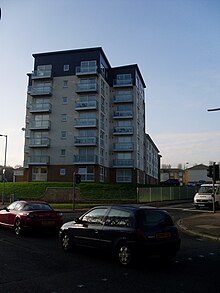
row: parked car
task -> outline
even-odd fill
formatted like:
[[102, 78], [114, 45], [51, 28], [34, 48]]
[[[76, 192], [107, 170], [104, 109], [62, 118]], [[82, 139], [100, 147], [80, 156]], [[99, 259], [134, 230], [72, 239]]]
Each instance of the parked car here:
[[12, 203], [7, 207], [3, 208], [0, 212], [0, 225], [6, 227], [13, 229], [18, 236], [25, 230], [41, 229], [42, 230], [48, 229], [59, 230], [63, 223], [63, 218], [62, 213], [53, 210], [53, 209], [48, 203], [39, 201], [20, 201], [16, 201]]
[[220, 184], [215, 184], [214, 187], [214, 193], [213, 190], [213, 184], [202, 184], [197, 192], [194, 197], [194, 205], [196, 209], [205, 208], [213, 209], [213, 205], [214, 195], [215, 197], [215, 209], [218, 209], [220, 206]]
[[171, 217], [166, 211], [151, 207], [131, 205], [115, 205], [111, 206], [101, 206], [93, 208], [78, 218], [73, 221], [65, 223], [61, 228], [59, 235], [62, 247], [65, 251], [69, 251], [78, 246], [100, 249], [106, 251], [112, 251], [120, 263], [125, 266], [130, 264], [140, 253], [141, 256], [148, 255], [157, 255], [166, 260], [170, 260], [174, 258], [180, 247], [180, 239], [178, 231]]

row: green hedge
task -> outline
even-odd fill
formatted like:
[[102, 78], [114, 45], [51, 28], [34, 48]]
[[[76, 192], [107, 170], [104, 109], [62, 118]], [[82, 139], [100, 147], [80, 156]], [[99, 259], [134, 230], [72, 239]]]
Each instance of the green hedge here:
[[[85, 183], [81, 183], [75, 186], [80, 189], [80, 193], [84, 198], [89, 199], [115, 199], [113, 198], [122, 199], [132, 199], [136, 198], [136, 184], [107, 184]], [[18, 199], [39, 199], [44, 196], [45, 192], [48, 187], [54, 187], [52, 188], [61, 187], [73, 187], [72, 182], [65, 182], [67, 183], [59, 182], [15, 182], [17, 183], [9, 182], [4, 183], [0, 183], [0, 191], [2, 195], [3, 187], [5, 187], [5, 192], [4, 194], [5, 200], [9, 199], [13, 195]]]

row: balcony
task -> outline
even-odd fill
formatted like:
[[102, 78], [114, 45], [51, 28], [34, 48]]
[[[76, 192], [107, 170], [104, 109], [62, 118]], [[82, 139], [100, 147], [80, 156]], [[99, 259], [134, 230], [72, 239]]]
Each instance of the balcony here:
[[131, 126], [116, 126], [118, 127], [114, 127], [113, 132], [114, 135], [132, 135], [133, 133], [133, 127]]
[[88, 75], [92, 75], [96, 74], [94, 75], [98, 74], [97, 67], [98, 66], [93, 66], [83, 67], [77, 66], [76, 69], [76, 74], [77, 76]]
[[35, 148], [33, 147], [49, 147], [50, 145], [50, 139], [48, 138], [32, 138], [31, 140], [30, 138], [29, 147]]
[[87, 83], [83, 82], [84, 83], [80, 83], [76, 85], [76, 93], [91, 92], [98, 92], [98, 84], [95, 82], [90, 82], [88, 81]]
[[113, 167], [122, 168], [133, 168], [134, 164], [133, 159], [116, 159], [114, 160], [113, 161]]
[[36, 70], [32, 72], [31, 77], [31, 78], [35, 80], [38, 79], [47, 79], [52, 78], [52, 71], [51, 69], [49, 70]]
[[116, 94], [114, 98], [114, 103], [126, 103], [126, 102], [128, 103], [133, 102], [133, 98], [132, 94], [126, 94], [120, 95], [122, 94]]
[[133, 85], [133, 79], [131, 78], [127, 79], [117, 79], [113, 80], [113, 87], [132, 87]]
[[77, 156], [79, 155], [74, 155], [74, 163], [77, 164], [97, 164], [98, 160], [98, 159], [97, 155], [83, 155]]
[[50, 161], [50, 157], [48, 156], [29, 156], [28, 159], [27, 164], [30, 165], [48, 165]]
[[74, 140], [74, 145], [77, 146], [97, 146], [98, 139], [95, 136], [93, 137], [77, 136], [79, 137], [75, 137]]
[[38, 120], [34, 121], [30, 121], [29, 129], [32, 130], [49, 130], [50, 128], [51, 122], [48, 120]]
[[50, 113], [51, 111], [52, 105], [49, 103], [35, 103], [31, 105], [30, 108], [30, 113], [44, 113], [42, 112]]
[[75, 106], [75, 110], [79, 110], [77, 111], [84, 110], [97, 109], [98, 105], [97, 101], [88, 101], [84, 102], [76, 102]]
[[133, 114], [132, 111], [115, 111], [113, 117], [113, 118], [117, 119], [132, 118], [133, 118]]
[[75, 121], [75, 127], [78, 128], [96, 127], [97, 127], [98, 123], [96, 118], [76, 118]]
[[113, 146], [113, 150], [116, 151], [133, 151], [134, 147], [132, 142], [125, 142], [121, 143], [114, 143]]
[[29, 86], [28, 89], [28, 94], [32, 96], [43, 96], [41, 95], [47, 96], [51, 96], [52, 94], [52, 86]]

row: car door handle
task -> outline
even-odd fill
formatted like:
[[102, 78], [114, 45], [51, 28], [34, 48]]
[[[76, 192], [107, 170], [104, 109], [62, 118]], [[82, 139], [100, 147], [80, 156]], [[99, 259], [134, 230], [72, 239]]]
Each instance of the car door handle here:
[[98, 230], [94, 230], [94, 232], [95, 234], [99, 234]]

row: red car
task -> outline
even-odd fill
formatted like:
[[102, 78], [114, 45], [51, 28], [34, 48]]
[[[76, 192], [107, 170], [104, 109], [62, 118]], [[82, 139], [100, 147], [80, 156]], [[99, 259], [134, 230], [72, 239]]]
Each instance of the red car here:
[[22, 200], [20, 201], [16, 201], [12, 203], [7, 207], [1, 210], [0, 211], [0, 225], [6, 227], [14, 229], [14, 230], [17, 235], [21, 235], [24, 230], [42, 229], [43, 230], [47, 229], [50, 230], [59, 230], [63, 223], [63, 217], [62, 213], [53, 210], [53, 209], [48, 203], [39, 201], [26, 201]]

